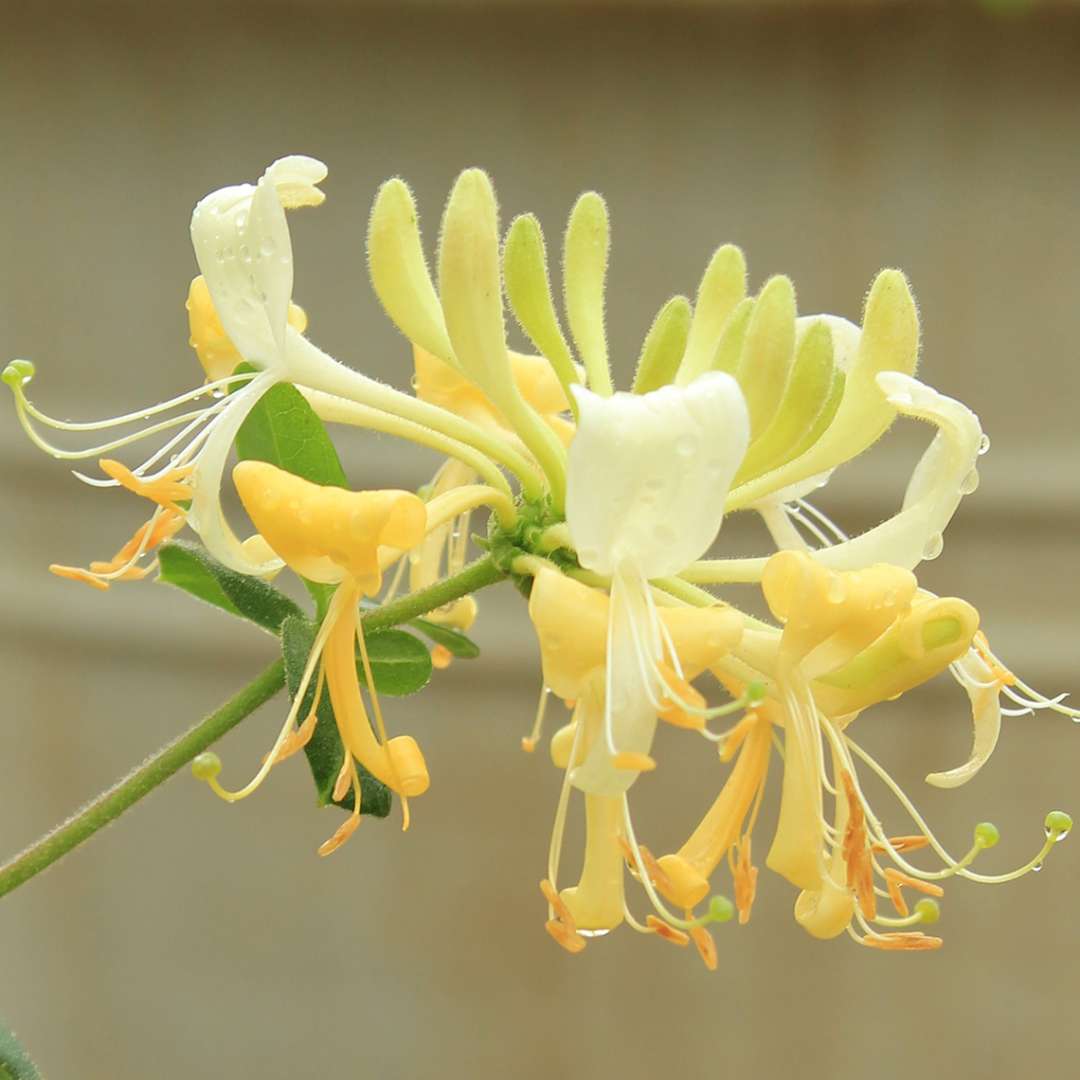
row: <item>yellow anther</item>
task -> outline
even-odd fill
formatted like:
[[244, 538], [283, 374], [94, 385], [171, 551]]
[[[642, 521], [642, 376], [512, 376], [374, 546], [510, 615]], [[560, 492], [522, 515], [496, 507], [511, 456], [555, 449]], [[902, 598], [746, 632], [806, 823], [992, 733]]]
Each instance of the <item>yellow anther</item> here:
[[103, 472], [125, 488], [162, 506], [178, 512], [183, 512], [176, 504], [190, 500], [192, 495], [189, 479], [193, 471], [193, 466], [179, 467], [152, 481], [143, 480], [121, 463], [111, 459], [100, 459], [99, 466]]
[[934, 883], [921, 880], [891, 867], [884, 869], [884, 877], [891, 901], [899, 915], [908, 916], [910, 909], [902, 894], [902, 887], [907, 886], [925, 894], [929, 897], [941, 898], [944, 894], [944, 890]]
[[926, 935], [920, 932], [898, 932], [878, 935], [867, 935], [860, 939], [861, 944], [884, 951], [926, 951], [939, 949], [944, 941], [940, 938]]
[[718, 961], [716, 946], [711, 933], [704, 927], [699, 926], [693, 928], [688, 932], [702, 960], [709, 971], [717, 971]]
[[69, 580], [81, 582], [101, 591], [106, 591], [110, 586], [109, 582], [100, 578], [86, 569], [58, 564], [50, 564], [48, 569], [56, 576]]
[[329, 839], [319, 846], [318, 854], [323, 857], [330, 855], [345, 843], [357, 829], [362, 819], [358, 813], [354, 813], [342, 823]]
[[571, 954], [577, 954], [584, 950], [587, 944], [585, 938], [559, 920], [552, 919], [545, 922], [545, 930], [558, 944]]
[[[185, 306], [188, 312], [190, 335], [189, 343], [195, 350], [209, 382], [230, 376], [244, 359], [225, 332], [212, 301], [205, 279], [201, 274], [192, 280]], [[288, 321], [298, 332], [303, 333], [307, 327], [307, 317], [304, 311], [294, 303], [289, 304]]]
[[655, 915], [650, 914], [646, 920], [646, 924], [656, 935], [669, 942], [681, 947], [686, 947], [690, 942], [689, 935], [671, 926]]
[[[890, 847], [898, 853], [904, 853], [924, 848], [929, 845], [929, 838], [921, 834], [892, 837], [888, 838]], [[885, 854], [888, 850], [884, 844], [876, 843], [871, 845], [871, 850], [876, 854]]]
[[758, 868], [752, 865], [751, 846], [751, 838], [748, 833], [741, 840], [734, 874], [735, 896], [735, 904], [738, 911], [740, 926], [749, 922], [752, 908], [756, 894], [756, 888], [758, 876]]
[[656, 767], [656, 761], [649, 755], [641, 752], [623, 751], [615, 755], [612, 760], [613, 768], [623, 770], [641, 772], [653, 771]]
[[409, 550], [423, 539], [427, 517], [424, 503], [413, 493], [402, 491], [374, 491], [354, 492], [315, 484], [263, 462], [246, 460], [237, 465], [232, 476], [246, 511], [272, 549], [295, 571], [312, 580], [333, 583], [352, 576], [363, 594], [372, 595], [382, 585], [378, 549], [383, 546]]
[[842, 852], [847, 870], [847, 884], [854, 890], [863, 917], [873, 919], [876, 914], [876, 900], [873, 883], [873, 867], [867, 837], [863, 808], [851, 775], [846, 769], [840, 773], [848, 810], [848, 818], [844, 833]]
[[352, 783], [352, 761], [347, 755], [340, 769], [333, 788], [331, 796], [333, 802], [340, 802], [348, 792]]
[[447, 647], [437, 643], [431, 650], [431, 658], [432, 666], [438, 670], [444, 670], [450, 667], [453, 660], [453, 655]]
[[314, 733], [318, 720], [317, 712], [312, 711], [303, 722], [300, 727], [289, 733], [277, 754], [275, 760], [275, 764], [279, 764], [306, 747]]

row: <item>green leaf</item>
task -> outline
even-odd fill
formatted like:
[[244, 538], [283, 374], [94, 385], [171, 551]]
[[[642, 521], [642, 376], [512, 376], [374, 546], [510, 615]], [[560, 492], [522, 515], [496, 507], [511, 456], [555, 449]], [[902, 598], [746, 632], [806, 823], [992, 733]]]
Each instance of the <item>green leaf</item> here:
[[[238, 459], [263, 461], [322, 486], [347, 487], [347, 480], [335, 448], [323, 423], [299, 391], [290, 384], [282, 383], [274, 386], [263, 395], [240, 427], [236, 440]], [[324, 613], [334, 587], [303, 580], [316, 602], [320, 614]]]
[[[428, 684], [432, 674], [432, 662], [428, 648], [414, 636], [402, 630], [388, 629], [365, 635], [365, 642], [377, 691], [382, 694], [401, 696], [415, 693]], [[362, 665], [358, 665], [358, 672], [362, 685], [367, 685]]]
[[4, 1024], [0, 1023], [0, 1080], [41, 1080], [41, 1075], [14, 1035]]
[[293, 601], [261, 579], [234, 572], [215, 560], [200, 546], [191, 542], [173, 540], [159, 548], [160, 570], [158, 580], [182, 589], [202, 600], [233, 615], [247, 619], [273, 634], [279, 634], [283, 623], [288, 617], [302, 614], [301, 610]]
[[438, 644], [442, 645], [455, 657], [461, 659], [476, 659], [480, 654], [479, 646], [463, 633], [457, 630], [444, 626], [423, 618], [418, 617], [410, 621], [409, 625], [414, 627]]
[[[332, 800], [333, 787], [345, 759], [345, 750], [338, 735], [336, 723], [328, 692], [324, 690], [318, 709], [318, 719], [314, 733], [304, 750], [315, 782], [319, 806], [335, 805], [347, 811], [353, 810], [353, 797], [351, 789], [339, 803]], [[316, 624], [299, 615], [290, 617], [283, 623], [281, 637], [287, 687], [291, 697], [295, 697], [317, 632]], [[387, 817], [391, 807], [391, 793], [389, 788], [369, 773], [358, 762], [357, 767], [361, 782], [363, 814], [376, 817]], [[314, 678], [305, 694], [298, 716], [302, 718], [309, 714], [316, 685]]]

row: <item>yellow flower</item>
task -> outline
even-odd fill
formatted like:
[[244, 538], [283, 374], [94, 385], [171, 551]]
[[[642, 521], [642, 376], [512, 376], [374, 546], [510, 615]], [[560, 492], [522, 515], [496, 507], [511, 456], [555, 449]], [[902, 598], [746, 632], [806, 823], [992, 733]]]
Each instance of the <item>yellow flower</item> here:
[[[324, 855], [336, 850], [359, 824], [363, 796], [356, 761], [402, 797], [406, 828], [409, 820], [407, 798], [423, 794], [429, 786], [428, 769], [416, 741], [408, 735], [388, 738], [358, 613], [359, 600], [380, 591], [383, 561], [413, 548], [423, 539], [427, 525], [426, 506], [414, 494], [402, 491], [354, 492], [316, 485], [263, 462], [245, 461], [237, 465], [232, 474], [241, 501], [266, 544], [294, 571], [313, 581], [337, 586], [327, 614], [319, 630], [292, 707], [276, 741], [256, 778], [239, 792], [225, 792], [214, 775], [204, 776], [218, 794], [232, 802], [254, 792], [274, 764], [303, 746], [314, 731], [316, 708], [325, 682], [346, 756], [334, 793], [337, 800], [353, 789], [354, 811], [350, 818], [319, 850]], [[355, 656], [358, 643], [378, 734], [377, 738], [361, 693]], [[294, 728], [299, 706], [313, 679], [317, 679], [316, 697], [311, 712], [299, 729]]]

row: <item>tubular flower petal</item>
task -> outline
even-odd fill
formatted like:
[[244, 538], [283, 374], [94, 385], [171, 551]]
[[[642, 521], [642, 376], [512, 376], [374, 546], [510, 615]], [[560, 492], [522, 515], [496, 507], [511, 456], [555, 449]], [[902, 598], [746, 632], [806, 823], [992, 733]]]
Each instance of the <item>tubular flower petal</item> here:
[[580, 422], [569, 452], [567, 521], [582, 566], [609, 576], [629, 565], [649, 579], [677, 573], [705, 552], [721, 526], [727, 489], [745, 451], [749, 434], [746, 407], [735, 379], [721, 373], [708, 373], [684, 388], [668, 386], [644, 395], [618, 393], [607, 399], [575, 386]]
[[[294, 571], [312, 580], [338, 586], [307, 661], [304, 678], [278, 738], [255, 780], [237, 792], [227, 792], [211, 778], [214, 791], [233, 802], [257, 789], [271, 767], [302, 746], [302, 728], [295, 729], [296, 711], [313, 677], [328, 690], [341, 742], [348, 753], [333, 796], [337, 802], [352, 788], [355, 820], [359, 818], [362, 801], [361, 783], [355, 761], [402, 797], [406, 828], [409, 820], [406, 798], [423, 794], [430, 784], [426, 762], [415, 740], [407, 735], [388, 739], [358, 611], [359, 599], [380, 590], [383, 553], [392, 550], [397, 556], [422, 542], [428, 525], [426, 506], [415, 494], [398, 491], [353, 492], [316, 485], [267, 463], [248, 460], [237, 464], [232, 475], [243, 505], [259, 531], [257, 535]], [[319, 849], [325, 855], [337, 849], [357, 826], [351, 820]], [[374, 716], [374, 728], [362, 695], [357, 668], [357, 645]]]

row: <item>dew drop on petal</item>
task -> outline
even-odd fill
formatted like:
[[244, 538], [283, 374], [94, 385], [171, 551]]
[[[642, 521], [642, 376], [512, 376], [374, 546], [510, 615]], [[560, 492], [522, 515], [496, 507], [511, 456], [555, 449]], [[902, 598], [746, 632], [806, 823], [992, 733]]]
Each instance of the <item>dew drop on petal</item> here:
[[1036, 873], [1040, 872], [1043, 867], [1043, 863], [1040, 862], [1035, 864], [1031, 868], [1031, 872]]
[[847, 595], [847, 591], [843, 580], [838, 576], [834, 574], [829, 581], [826, 592], [826, 598], [830, 604], [839, 604], [843, 603]]
[[988, 452], [990, 448], [990, 440], [988, 435], [983, 434], [979, 441], [977, 453], [981, 456]]
[[962, 495], [969, 495], [975, 492], [979, 485], [980, 477], [977, 469], [972, 468], [970, 472], [966, 475], [961, 484], [960, 491]]
[[932, 560], [938, 558], [942, 553], [944, 544], [942, 534], [934, 534], [927, 539], [922, 555], [924, 560]]

